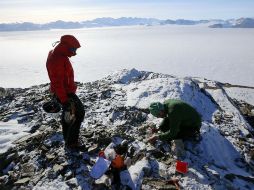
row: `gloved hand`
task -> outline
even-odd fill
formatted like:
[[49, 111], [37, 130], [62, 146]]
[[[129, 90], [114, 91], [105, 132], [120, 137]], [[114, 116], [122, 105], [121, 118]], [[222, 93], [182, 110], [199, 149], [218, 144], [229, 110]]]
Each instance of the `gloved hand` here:
[[149, 127], [148, 125], [147, 133], [145, 133], [149, 136], [151, 136], [157, 133], [158, 133], [159, 129], [155, 127], [157, 126], [155, 125], [150, 125]]
[[159, 136], [157, 135], [153, 135], [149, 138], [148, 139], [147, 141], [152, 144], [155, 144], [156, 140], [160, 139], [159, 138]]
[[156, 126], [151, 126], [150, 129], [151, 133], [153, 134], [158, 132], [159, 130], [160, 129], [156, 128]]
[[70, 125], [75, 122], [76, 117], [75, 116], [75, 107], [74, 103], [70, 100], [69, 100], [63, 104], [62, 105], [64, 117], [64, 121], [68, 124]]
[[75, 121], [76, 119], [75, 114], [73, 114], [69, 111], [64, 111], [64, 120], [68, 125], [72, 125]]

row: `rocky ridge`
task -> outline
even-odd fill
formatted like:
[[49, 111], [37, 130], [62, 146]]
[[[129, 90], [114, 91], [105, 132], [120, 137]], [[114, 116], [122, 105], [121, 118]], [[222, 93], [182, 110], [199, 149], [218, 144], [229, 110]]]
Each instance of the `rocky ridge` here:
[[[134, 69], [117, 72], [101, 80], [88, 83], [78, 83], [79, 90], [78, 94], [85, 106], [86, 115], [81, 130], [80, 139], [87, 146], [87, 150], [82, 152], [71, 152], [65, 149], [61, 131], [60, 118], [58, 114], [50, 115], [45, 113], [41, 108], [43, 103], [50, 98], [48, 84], [40, 85], [25, 89], [1, 89], [0, 106], [0, 121], [7, 123], [12, 120], [17, 120], [17, 122], [29, 128], [28, 135], [15, 141], [13, 147], [4, 153], [0, 154], [0, 189], [115, 189], [126, 189], [131, 188], [121, 184], [117, 187], [111, 184], [110, 177], [106, 176], [99, 180], [94, 180], [90, 177], [89, 173], [98, 156], [99, 151], [105, 149], [107, 145], [113, 142], [117, 144], [123, 140], [127, 140], [129, 149], [133, 149], [132, 166], [139, 167], [137, 189], [175, 189], [175, 187], [168, 183], [170, 178], [178, 178], [181, 188], [186, 189], [242, 189], [251, 189], [254, 183], [254, 152], [253, 105], [243, 101], [232, 98], [224, 89], [232, 87], [230, 85], [204, 79], [190, 78], [178, 78], [173, 76], [149, 72], [138, 71]], [[159, 142], [152, 146], [146, 142], [147, 131], [144, 127], [151, 123], [158, 124], [160, 120], [153, 118], [146, 107], [153, 101], [162, 101], [168, 98], [179, 98], [191, 104], [202, 114], [203, 121], [202, 126], [202, 141], [197, 143], [189, 141], [185, 142], [186, 156], [185, 161], [189, 163], [189, 171], [185, 175], [175, 172], [176, 157], [171, 150], [171, 144]]]

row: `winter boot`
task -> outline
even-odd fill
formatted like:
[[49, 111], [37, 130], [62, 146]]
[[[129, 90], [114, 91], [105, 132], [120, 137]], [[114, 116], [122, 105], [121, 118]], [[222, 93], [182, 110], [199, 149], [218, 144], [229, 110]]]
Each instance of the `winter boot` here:
[[88, 150], [88, 148], [84, 145], [79, 142], [73, 142], [75, 143], [67, 144], [66, 143], [66, 148], [73, 151], [82, 151], [83, 152]]

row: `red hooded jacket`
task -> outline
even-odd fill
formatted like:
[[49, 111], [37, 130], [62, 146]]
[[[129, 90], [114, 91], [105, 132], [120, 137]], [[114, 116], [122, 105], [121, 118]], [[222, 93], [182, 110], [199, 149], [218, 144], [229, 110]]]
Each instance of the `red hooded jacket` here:
[[54, 50], [52, 50], [49, 52], [46, 64], [47, 69], [49, 78], [50, 78], [51, 83], [50, 84], [50, 91], [56, 95], [63, 105], [68, 99], [68, 94], [71, 93], [75, 93], [77, 88], [77, 87], [74, 81], [74, 74], [72, 66], [70, 60], [69, 62], [69, 57], [74, 56], [77, 54], [69, 49], [74, 48], [78, 49], [77, 48], [81, 47], [78, 41], [74, 36], [70, 35], [65, 35], [61, 37], [60, 43], [56, 46]]

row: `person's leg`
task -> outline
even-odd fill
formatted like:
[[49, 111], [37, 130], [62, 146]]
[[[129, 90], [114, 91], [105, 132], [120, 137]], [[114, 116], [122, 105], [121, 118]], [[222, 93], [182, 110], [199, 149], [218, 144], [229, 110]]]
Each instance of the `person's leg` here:
[[186, 151], [185, 153], [185, 151], [184, 144], [182, 139], [177, 139], [173, 140], [173, 141], [171, 150], [176, 157], [176, 158], [182, 160], [180, 159], [184, 159]]
[[66, 145], [67, 143], [68, 145], [69, 136], [70, 132], [69, 129], [69, 125], [65, 122], [64, 115], [64, 111], [62, 111], [61, 119], [62, 129], [63, 137]]
[[178, 159], [182, 159], [185, 157], [185, 153], [184, 142], [182, 141], [190, 139], [195, 138], [196, 134], [199, 133], [199, 129], [200, 129], [197, 125], [193, 124], [193, 125], [187, 127], [187, 126], [182, 127], [174, 140], [173, 139], [172, 149], [171, 149], [173, 153]]
[[71, 128], [69, 134], [70, 138], [69, 139], [69, 143], [72, 144], [77, 144], [78, 142], [80, 130], [81, 123], [83, 122], [85, 112], [84, 111], [84, 107], [82, 103], [78, 97], [77, 95], [73, 94], [69, 96], [73, 102], [75, 109], [75, 121], [70, 128]]
[[[68, 123], [66, 123], [64, 117], [65, 119], [65, 113], [62, 109], [61, 118], [62, 131], [65, 144], [68, 144], [69, 134], [70, 131]], [[53, 95], [52, 96], [52, 101], [54, 101], [60, 104], [61, 104], [60, 101], [55, 94]]]

